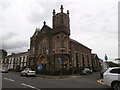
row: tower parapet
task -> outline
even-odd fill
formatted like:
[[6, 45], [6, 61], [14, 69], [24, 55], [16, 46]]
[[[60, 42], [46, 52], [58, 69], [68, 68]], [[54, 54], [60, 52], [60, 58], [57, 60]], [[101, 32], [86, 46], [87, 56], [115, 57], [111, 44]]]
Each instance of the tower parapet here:
[[67, 9], [67, 13], [64, 13], [63, 10], [64, 9], [63, 6], [62, 4], [60, 10], [62, 11], [60, 13], [56, 13], [54, 8], [53, 13], [53, 28], [54, 30], [58, 30], [59, 28], [59, 31], [61, 27], [62, 29], [62, 31], [68, 34], [70, 34], [70, 23], [69, 16], [69, 12]]

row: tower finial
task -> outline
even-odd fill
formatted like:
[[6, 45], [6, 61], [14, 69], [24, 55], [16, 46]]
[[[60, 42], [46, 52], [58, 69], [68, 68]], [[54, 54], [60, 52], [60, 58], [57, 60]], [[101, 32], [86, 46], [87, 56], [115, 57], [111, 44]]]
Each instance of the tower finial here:
[[60, 7], [61, 11], [62, 14], [63, 12], [63, 8], [64, 10], [63, 5], [61, 5], [61, 9]]
[[69, 15], [69, 10], [67, 10], [67, 14]]
[[53, 9], [53, 15], [55, 15], [55, 9]]
[[46, 25], [46, 22], [44, 20], [43, 24]]

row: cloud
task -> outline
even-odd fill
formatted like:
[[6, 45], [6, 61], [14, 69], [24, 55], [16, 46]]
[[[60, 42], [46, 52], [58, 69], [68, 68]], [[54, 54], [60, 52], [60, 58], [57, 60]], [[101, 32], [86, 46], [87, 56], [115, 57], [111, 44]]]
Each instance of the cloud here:
[[59, 9], [61, 4], [63, 3], [61, 2], [54, 2], [56, 3], [49, 2], [45, 2], [37, 1], [33, 3], [31, 7], [31, 11], [28, 13], [30, 13], [28, 17], [28, 21], [33, 24], [34, 22], [34, 24], [39, 23], [45, 21], [47, 21], [50, 25], [52, 18], [52, 12], [54, 8], [57, 10]]
[[4, 9], [2, 10], [8, 9], [11, 5], [11, 4], [10, 0], [5, 1], [7, 0], [0, 0], [0, 9]]
[[[13, 32], [7, 32], [9, 33], [5, 33], [2, 38], [2, 43], [0, 45], [3, 45], [1, 47], [6, 50], [9, 51], [11, 50], [12, 53], [14, 50], [14, 52], [18, 52], [18, 50], [22, 50], [25, 48], [28, 49], [29, 45], [29, 44], [28, 40], [22, 39], [23, 38], [20, 39], [19, 35]], [[17, 51], [15, 51], [15, 50], [16, 50]], [[21, 51], [19, 51], [19, 52], [20, 52]]]
[[[0, 41], [3, 40], [0, 43], [0, 46], [2, 43], [3, 47], [3, 48], [7, 49], [8, 52], [18, 52], [25, 51], [28, 49], [30, 41], [29, 41], [35, 30], [35, 28], [40, 27], [41, 29], [43, 21], [47, 21], [47, 25], [52, 26], [52, 10], [55, 9], [56, 13], [60, 12], [60, 5], [64, 5], [64, 12], [68, 11], [66, 10], [67, 8], [70, 12], [70, 21], [71, 33], [70, 37], [71, 37], [76, 40], [88, 47], [89, 47], [95, 52], [99, 55], [102, 56], [104, 55], [104, 52], [107, 53], [113, 57], [114, 57], [116, 53], [114, 54], [113, 54], [116, 47], [115, 45], [117, 36], [117, 5], [116, 1], [112, 0], [97, 0], [99, 1], [94, 0], [90, 1], [91, 0], [77, 0], [75, 3], [74, 0], [70, 0], [73, 2], [66, 1], [62, 2], [56, 2], [45, 0], [42, 2], [39, 0], [29, 0], [0, 0], [0, 11], [3, 11], [0, 15], [0, 30], [5, 33], [2, 36], [0, 32]], [[109, 51], [112, 47], [113, 51]], [[104, 47], [103, 45], [104, 42]]]
[[[13, 32], [6, 32], [8, 33], [3, 33], [2, 37], [2, 41], [7, 40], [12, 38], [17, 34]], [[1, 37], [0, 36], [0, 38], [1, 38]]]
[[29, 41], [15, 39], [10, 39], [2, 42], [2, 47], [5, 49], [15, 49], [19, 48], [28, 47], [28, 43], [27, 42]]

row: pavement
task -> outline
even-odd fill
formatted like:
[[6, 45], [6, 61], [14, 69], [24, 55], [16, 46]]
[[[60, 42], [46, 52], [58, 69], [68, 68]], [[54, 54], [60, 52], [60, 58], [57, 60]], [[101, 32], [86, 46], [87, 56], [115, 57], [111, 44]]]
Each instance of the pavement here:
[[[87, 76], [88, 75], [80, 75], [78, 74], [70, 75], [56, 76], [52, 76], [42, 75], [38, 75], [37, 73], [36, 77], [41, 79], [45, 79], [56, 80], [54, 79], [58, 80], [69, 79], [73, 79], [83, 77], [90, 77], [94, 75], [91, 75], [91, 74]], [[97, 83], [104, 85], [105, 85], [103, 81], [103, 79], [99, 79], [98, 78]], [[95, 73], [99, 74], [99, 72], [95, 72], [92, 74], [97, 74]], [[95, 79], [97, 79], [96, 77]]]
[[38, 75], [37, 73], [36, 77], [42, 79], [67, 79], [78, 78], [82, 76], [78, 74], [76, 75], [69, 75], [57, 76], [52, 76], [42, 75]]

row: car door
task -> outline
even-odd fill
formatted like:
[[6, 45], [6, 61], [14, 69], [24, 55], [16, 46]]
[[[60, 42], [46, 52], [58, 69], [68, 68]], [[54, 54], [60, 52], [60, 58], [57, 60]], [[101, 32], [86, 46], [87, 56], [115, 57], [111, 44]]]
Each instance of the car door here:
[[107, 85], [111, 86], [112, 82], [116, 81], [120, 81], [120, 68], [115, 68], [111, 70], [110, 69], [109, 74], [107, 78]]
[[109, 72], [111, 73], [110, 78], [113, 80], [119, 80], [120, 82], [120, 68], [116, 68], [114, 69], [113, 69]]

